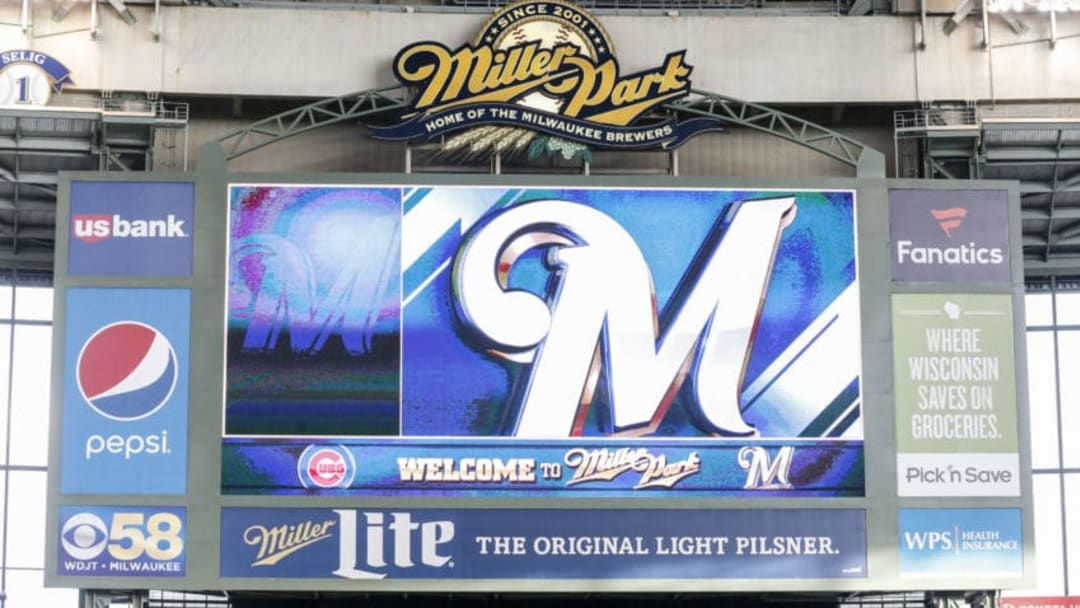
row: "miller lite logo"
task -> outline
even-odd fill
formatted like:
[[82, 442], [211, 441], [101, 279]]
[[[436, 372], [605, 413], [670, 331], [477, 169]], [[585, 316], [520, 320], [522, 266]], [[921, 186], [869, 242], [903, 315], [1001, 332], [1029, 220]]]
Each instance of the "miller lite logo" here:
[[224, 529], [232, 528], [237, 523], [248, 519], [250, 514], [262, 521], [246, 525], [241, 532], [242, 543], [252, 548], [250, 568], [272, 568], [301, 550], [337, 538], [336, 564], [331, 573], [337, 577], [356, 580], [377, 580], [415, 568], [434, 569], [454, 567], [451, 554], [447, 553], [455, 538], [455, 523], [449, 520], [422, 521], [409, 512], [360, 511], [349, 509], [300, 511], [312, 515], [301, 519], [291, 518], [286, 522], [268, 523], [276, 514], [274, 509], [234, 509], [232, 514], [226, 509]]

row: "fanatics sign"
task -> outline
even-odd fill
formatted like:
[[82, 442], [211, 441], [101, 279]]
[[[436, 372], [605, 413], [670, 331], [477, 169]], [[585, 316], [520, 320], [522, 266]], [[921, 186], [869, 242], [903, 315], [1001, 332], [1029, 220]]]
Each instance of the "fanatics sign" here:
[[892, 275], [893, 281], [980, 281], [1007, 282], [1012, 279], [1009, 243], [1008, 194], [1002, 190], [954, 190], [894, 189], [889, 192], [890, 237]]

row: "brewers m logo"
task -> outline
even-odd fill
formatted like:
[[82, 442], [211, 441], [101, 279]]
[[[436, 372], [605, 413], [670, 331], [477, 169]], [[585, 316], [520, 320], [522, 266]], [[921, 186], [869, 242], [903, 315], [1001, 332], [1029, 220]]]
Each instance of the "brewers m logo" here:
[[719, 128], [713, 120], [698, 119], [677, 123], [669, 117], [646, 118], [658, 106], [689, 94], [692, 67], [685, 62], [685, 50], [671, 52], [655, 67], [629, 74], [621, 73], [610, 37], [594, 17], [577, 5], [559, 0], [522, 0], [506, 6], [491, 17], [474, 40], [453, 50], [436, 41], [415, 42], [399, 51], [392, 64], [398, 81], [418, 90], [406, 121], [395, 126], [373, 128], [375, 138], [397, 140], [437, 136], [456, 131], [464, 131], [446, 141], [447, 149], [513, 153], [527, 148], [535, 154], [537, 144], [569, 157], [592, 146], [612, 148], [675, 147], [697, 132]]

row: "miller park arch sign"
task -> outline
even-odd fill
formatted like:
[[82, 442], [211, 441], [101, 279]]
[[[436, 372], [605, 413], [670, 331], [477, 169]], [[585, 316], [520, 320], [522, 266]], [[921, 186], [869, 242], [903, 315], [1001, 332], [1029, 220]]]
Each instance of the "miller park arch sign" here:
[[418, 41], [398, 50], [391, 64], [398, 85], [329, 98], [263, 119], [218, 139], [228, 160], [287, 137], [339, 122], [358, 121], [368, 126], [374, 139], [393, 141], [440, 140], [442, 151], [474, 157], [494, 155], [536, 157], [550, 155], [588, 160], [593, 150], [674, 150], [696, 135], [735, 126], [757, 130], [803, 145], [855, 168], [860, 177], [884, 177], [884, 155], [847, 136], [766, 106], [692, 88], [693, 66], [686, 62], [686, 49], [670, 51], [647, 68], [627, 74], [619, 64], [615, 43], [601, 23], [586, 9], [565, 0], [519, 0], [493, 13], [472, 40], [453, 48], [439, 41]]

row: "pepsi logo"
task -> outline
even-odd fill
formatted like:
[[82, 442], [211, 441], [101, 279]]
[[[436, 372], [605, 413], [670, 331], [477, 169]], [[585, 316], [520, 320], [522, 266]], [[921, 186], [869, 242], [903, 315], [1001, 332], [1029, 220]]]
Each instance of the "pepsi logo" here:
[[83, 398], [96, 412], [108, 418], [123, 421], [137, 420], [151, 415], [164, 405], [172, 394], [178, 379], [177, 358], [171, 343], [160, 331], [146, 324], [133, 321], [122, 321], [102, 327], [90, 337], [83, 346], [78, 356], [76, 381]]
[[330, 446], [310, 445], [301, 454], [298, 462], [297, 471], [299, 479], [303, 487], [316, 489], [347, 488], [352, 484], [356, 469], [355, 461], [351, 453], [343, 446]]

